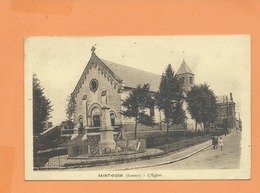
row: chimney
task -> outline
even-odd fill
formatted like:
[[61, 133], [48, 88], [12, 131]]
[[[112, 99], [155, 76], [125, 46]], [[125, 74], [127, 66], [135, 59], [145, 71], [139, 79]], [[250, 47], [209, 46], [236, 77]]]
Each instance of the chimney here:
[[232, 93], [230, 93], [230, 100], [233, 101]]

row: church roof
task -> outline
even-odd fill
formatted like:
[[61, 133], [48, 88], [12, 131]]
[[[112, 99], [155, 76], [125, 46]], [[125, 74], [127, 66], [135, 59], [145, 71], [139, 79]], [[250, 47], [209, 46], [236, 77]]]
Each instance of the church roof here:
[[101, 60], [114, 74], [118, 80], [123, 80], [124, 84], [125, 82], [125, 87], [135, 88], [140, 84], [144, 84], [149, 83], [150, 85], [150, 90], [155, 92], [158, 90], [161, 78], [161, 76], [156, 74], [141, 70], [136, 68], [130, 67], [112, 62], [105, 60], [101, 59]]
[[[116, 81], [120, 83], [123, 81], [124, 85], [124, 87], [135, 88], [140, 84], [145, 84], [149, 83], [150, 85], [150, 89], [153, 93], [158, 91], [161, 79], [161, 76], [156, 74], [135, 68], [119, 64], [105, 60], [99, 58], [95, 53], [95, 47], [90, 50], [92, 51], [92, 55], [79, 80], [72, 94], [74, 94], [80, 89], [82, 84], [84, 83], [84, 79], [86, 78], [86, 74], [88, 74], [89, 70], [94, 63], [93, 62], [95, 61], [99, 63], [104, 69], [105, 71], [115, 78]], [[183, 62], [179, 69], [177, 73], [179, 76], [179, 74], [188, 73], [193, 74], [192, 72], [183, 59]]]
[[193, 73], [186, 63], [184, 59], [183, 61], [178, 71], [177, 70], [177, 75], [188, 73], [193, 74]]

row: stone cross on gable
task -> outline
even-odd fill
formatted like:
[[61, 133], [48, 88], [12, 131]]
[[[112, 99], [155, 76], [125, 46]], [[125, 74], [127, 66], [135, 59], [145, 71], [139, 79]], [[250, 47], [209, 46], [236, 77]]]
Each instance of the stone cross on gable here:
[[93, 45], [91, 50], [92, 52], [93, 53], [94, 53], [96, 49]]

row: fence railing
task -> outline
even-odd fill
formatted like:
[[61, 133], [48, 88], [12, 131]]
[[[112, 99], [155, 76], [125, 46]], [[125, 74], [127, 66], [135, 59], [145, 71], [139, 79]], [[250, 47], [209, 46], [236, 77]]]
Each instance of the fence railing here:
[[189, 139], [181, 140], [181, 141], [168, 144], [164, 145], [158, 146], [159, 149], [161, 149], [166, 152], [175, 151], [176, 151], [183, 148], [188, 147], [201, 143], [210, 139], [211, 139], [211, 135], [203, 135], [205, 136], [200, 136]]

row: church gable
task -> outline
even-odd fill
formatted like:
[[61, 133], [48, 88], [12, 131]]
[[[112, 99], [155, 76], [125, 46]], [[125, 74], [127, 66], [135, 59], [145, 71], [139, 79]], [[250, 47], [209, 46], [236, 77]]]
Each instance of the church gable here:
[[101, 108], [102, 104], [106, 104], [110, 106], [111, 112], [109, 113], [113, 113], [114, 119], [114, 124], [120, 124], [120, 115], [116, 112], [120, 112], [121, 108], [121, 95], [118, 93], [121, 92], [121, 85], [117, 78], [110, 71], [100, 60], [93, 52], [92, 55], [85, 68], [72, 94], [74, 96], [77, 103], [76, 107], [75, 116], [76, 122], [82, 116], [83, 125], [96, 126], [96, 127], [100, 126]]
[[72, 94], [75, 98], [79, 95], [78, 94], [82, 88], [84, 84], [92, 69], [97, 69], [98, 73], [106, 79], [111, 85], [115, 90], [116, 88], [119, 93], [122, 86], [121, 84], [122, 82], [100, 59], [96, 56], [95, 52], [92, 52], [92, 55], [81, 76]]

